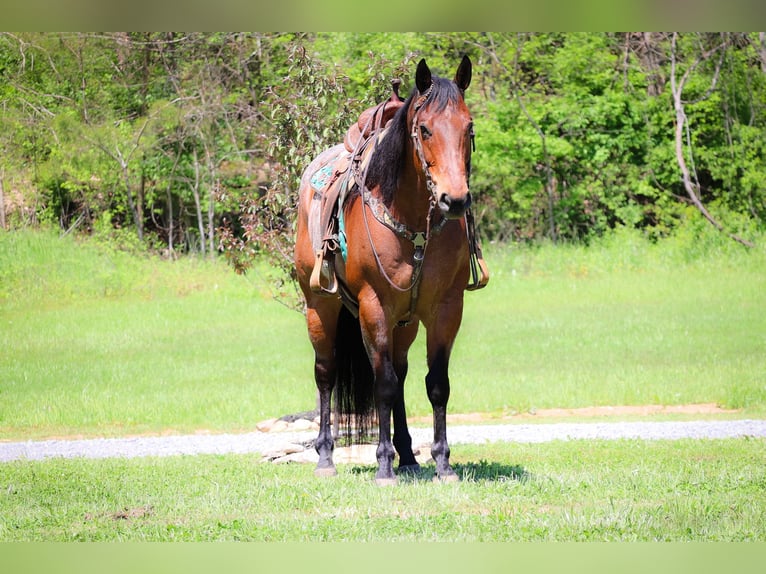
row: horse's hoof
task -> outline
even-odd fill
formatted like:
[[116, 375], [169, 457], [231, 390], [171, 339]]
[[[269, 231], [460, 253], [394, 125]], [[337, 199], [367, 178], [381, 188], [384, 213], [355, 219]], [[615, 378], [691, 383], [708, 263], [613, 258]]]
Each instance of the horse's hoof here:
[[452, 483], [459, 482], [459, 476], [453, 472], [453, 473], [440, 476], [436, 475], [433, 479], [433, 483]]
[[418, 474], [421, 469], [420, 464], [416, 463], [409, 465], [400, 465], [397, 469], [399, 473], [410, 474]]
[[391, 478], [375, 478], [376, 484], [381, 487], [394, 486], [398, 484], [398, 481], [396, 477]]
[[325, 468], [316, 468], [314, 471], [314, 475], [318, 477], [333, 477], [338, 475], [337, 471], [335, 467], [327, 467]]

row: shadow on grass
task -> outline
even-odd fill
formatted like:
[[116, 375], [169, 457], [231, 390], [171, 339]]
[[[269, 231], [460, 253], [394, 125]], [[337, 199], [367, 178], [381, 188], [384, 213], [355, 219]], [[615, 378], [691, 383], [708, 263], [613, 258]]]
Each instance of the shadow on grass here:
[[[532, 477], [521, 465], [512, 465], [490, 462], [483, 459], [477, 462], [457, 463], [452, 465], [461, 482], [500, 482], [515, 481], [524, 482]], [[419, 472], [407, 472], [397, 471], [397, 475], [401, 483], [430, 482], [435, 478], [436, 472], [435, 464], [421, 465]], [[350, 468], [351, 474], [368, 475], [373, 479], [378, 467], [374, 465], [355, 465]]]

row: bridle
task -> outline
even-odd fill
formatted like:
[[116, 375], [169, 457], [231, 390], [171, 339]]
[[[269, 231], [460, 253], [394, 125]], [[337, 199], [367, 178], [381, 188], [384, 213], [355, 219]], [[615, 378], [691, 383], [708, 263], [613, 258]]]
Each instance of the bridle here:
[[[426, 186], [430, 195], [425, 231], [413, 231], [393, 216], [383, 202], [373, 195], [366, 185], [367, 166], [357, 178], [357, 182], [361, 190], [363, 218], [370, 246], [380, 272], [393, 289], [402, 293], [411, 292], [409, 313], [406, 319], [399, 321], [398, 326], [405, 326], [411, 323], [416, 307], [426, 250], [430, 239], [441, 231], [448, 220], [444, 214], [437, 223], [433, 224], [434, 216], [437, 212], [438, 200], [438, 191], [426, 160], [419, 128], [418, 115], [431, 94], [434, 86], [433, 82], [424, 93], [420, 94], [413, 104], [414, 110], [410, 135], [424, 175]], [[399, 237], [409, 241], [413, 244], [413, 270], [409, 286], [401, 287], [394, 282], [385, 270], [373, 241], [365, 209], [369, 210], [377, 221], [391, 230]], [[365, 146], [369, 142], [377, 139], [379, 133], [373, 132]], [[467, 183], [470, 183], [470, 160], [467, 167]], [[471, 131], [472, 152], [474, 148], [473, 130]]]
[[419, 128], [418, 115], [420, 111], [430, 95], [433, 89], [433, 82], [426, 91], [418, 97], [414, 104], [414, 112], [412, 120], [412, 129], [410, 135], [419, 160], [425, 176], [426, 186], [431, 195], [429, 213], [430, 216], [438, 201], [436, 185], [430, 172], [430, 168], [426, 160]]

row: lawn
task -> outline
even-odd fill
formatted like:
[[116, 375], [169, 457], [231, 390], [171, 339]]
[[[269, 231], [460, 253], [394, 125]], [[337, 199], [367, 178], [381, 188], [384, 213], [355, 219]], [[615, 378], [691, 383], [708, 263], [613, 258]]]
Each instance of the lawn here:
[[259, 462], [258, 456], [192, 456], [140, 459], [19, 461], [0, 465], [0, 540], [93, 541], [485, 541], [766, 541], [766, 465], [766, 439], [697, 441], [561, 441], [545, 444], [459, 445], [453, 449], [453, 463], [462, 480], [452, 484], [433, 484], [433, 463], [418, 477], [402, 479], [395, 488], [376, 487], [373, 466], [340, 465], [337, 478], [317, 479], [310, 464], [277, 465]]
[[[125, 254], [94, 243], [37, 232], [0, 233], [0, 440], [70, 435], [111, 436], [137, 433], [252, 430], [258, 421], [314, 407], [313, 358], [301, 314], [275, 302], [260, 275], [237, 276], [221, 262], [188, 258], [177, 261]], [[750, 416], [763, 416], [766, 412], [766, 252], [716, 245], [701, 253], [670, 240], [659, 246], [627, 233], [588, 248], [569, 246], [487, 246], [487, 256], [493, 276], [487, 289], [467, 294], [463, 325], [452, 356], [450, 412], [525, 413], [544, 408], [619, 405], [715, 403]], [[424, 333], [412, 347], [407, 399], [411, 415], [426, 416], [431, 412], [424, 390]]]
[[[766, 541], [766, 442], [762, 439], [657, 441], [560, 441], [543, 444], [454, 445], [452, 461], [462, 480], [455, 484], [433, 484], [433, 466], [389, 489], [374, 486], [374, 467], [341, 465], [335, 479], [317, 480], [310, 465], [272, 465], [253, 455], [191, 456], [134, 459], [15, 461], [0, 465], [0, 541], [451, 541]], [[241, 278], [219, 262], [187, 258], [175, 261], [126, 254], [95, 243], [36, 231], [0, 235], [0, 439], [21, 440], [55, 436], [111, 436], [141, 433], [253, 430], [256, 421], [313, 407], [312, 355], [301, 314], [276, 303], [258, 273]], [[702, 250], [697, 243], [669, 240], [657, 246], [633, 234], [619, 234], [590, 246], [487, 246], [493, 278], [486, 290], [468, 294], [463, 327], [453, 356], [451, 413], [519, 414], [547, 407], [711, 403], [740, 410], [734, 416], [763, 417], [766, 407], [766, 254], [712, 241]], [[424, 416], [430, 412], [421, 381], [424, 376], [422, 336], [413, 347], [408, 394], [411, 415]]]

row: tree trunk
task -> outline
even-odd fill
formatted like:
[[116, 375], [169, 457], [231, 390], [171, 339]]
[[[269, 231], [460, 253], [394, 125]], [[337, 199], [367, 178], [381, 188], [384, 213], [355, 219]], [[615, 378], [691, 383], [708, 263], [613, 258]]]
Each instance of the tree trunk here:
[[194, 151], [194, 159], [195, 179], [192, 188], [196, 211], [201, 252], [204, 256], [206, 252], [206, 245], [204, 223], [201, 206], [200, 189], [200, 171], [198, 157], [196, 149]]
[[213, 188], [210, 190], [208, 208], [208, 228], [209, 252], [211, 256], [215, 253], [215, 223], [214, 219], [215, 215], [215, 194], [221, 181], [216, 181]]
[[132, 193], [128, 165], [120, 156], [119, 162], [120, 161], [128, 204], [134, 219], [137, 232], [138, 239], [143, 242], [143, 221], [139, 214], [139, 210], [137, 206]]
[[4, 194], [4, 172], [0, 172], [0, 229], [6, 229], [6, 216]]
[[207, 214], [207, 223], [208, 231], [207, 235], [208, 245], [208, 252], [211, 256], [215, 253], [214, 238], [214, 232], [215, 194], [220, 183], [217, 176], [217, 172], [212, 153], [208, 145], [205, 143], [205, 155], [209, 179], [208, 205]]
[[171, 190], [170, 184], [166, 187], [166, 192], [168, 215], [168, 253], [170, 257], [174, 257], [174, 245], [173, 241], [174, 237], [174, 229], [173, 206]]
[[140, 177], [140, 182], [137, 188], [136, 199], [136, 208], [138, 221], [140, 222], [141, 238], [143, 238], [144, 207], [145, 199], [145, 191], [146, 179], [145, 174], [142, 173]]
[[[708, 221], [718, 230], [726, 233], [723, 227], [709, 212], [701, 201], [697, 192], [699, 188], [698, 184], [692, 180], [690, 171], [684, 157], [683, 138], [687, 122], [682, 95], [684, 87], [690, 73], [702, 59], [706, 59], [709, 55], [702, 54], [695, 64], [688, 67], [686, 71], [680, 79], [677, 78], [676, 43], [678, 33], [674, 33], [672, 41], [671, 56], [671, 89], [676, 117], [675, 126], [675, 149], [677, 161], [681, 172], [684, 187], [693, 204]], [[753, 247], [754, 245], [735, 234], [727, 233], [734, 240], [748, 247]], [[715, 89], [715, 82], [716, 74], [709, 92]], [[691, 141], [689, 141], [690, 151], [691, 153]]]

